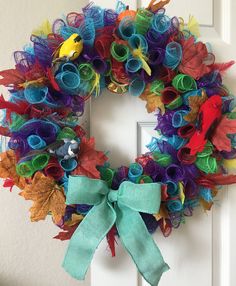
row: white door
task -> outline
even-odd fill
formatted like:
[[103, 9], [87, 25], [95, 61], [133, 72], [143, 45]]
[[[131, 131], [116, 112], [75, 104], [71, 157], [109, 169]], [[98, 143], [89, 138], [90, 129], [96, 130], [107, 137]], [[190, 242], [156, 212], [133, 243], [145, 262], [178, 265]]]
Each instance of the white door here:
[[[118, 241], [116, 258], [111, 258], [105, 240], [98, 248], [85, 282], [78, 282], [69, 277], [60, 267], [67, 244], [50, 239], [56, 234], [57, 230], [49, 220], [35, 224], [30, 223], [28, 217], [28, 210], [30, 203], [24, 201], [15, 194], [11, 194], [6, 190], [1, 190], [0, 199], [0, 216], [1, 220], [0, 235], [0, 286], [63, 286], [67, 285], [96, 286], [147, 286], [146, 282], [139, 276], [133, 263]], [[194, 212], [194, 217], [186, 219], [186, 223], [178, 229], [173, 231], [170, 237], [164, 238], [159, 230], [155, 235], [155, 239], [171, 269], [163, 275], [159, 286], [236, 286], [236, 276], [233, 266], [236, 262], [236, 232], [234, 228], [236, 217], [236, 195], [234, 186], [220, 191], [212, 212], [206, 214], [200, 208]], [[109, 151], [110, 161], [113, 167], [132, 162], [138, 154], [145, 152], [145, 145], [155, 133], [151, 130], [155, 127], [156, 116], [146, 114], [144, 102], [130, 95], [122, 96], [115, 95], [104, 91], [102, 96], [93, 100], [87, 107], [84, 123], [91, 136], [95, 136], [97, 149]], [[9, 67], [11, 51], [21, 47], [25, 42], [32, 28], [38, 25], [44, 17], [54, 19], [63, 12], [79, 10], [87, 1], [63, 0], [43, 1], [36, 0], [6, 1], [0, 0], [0, 36], [5, 45], [0, 43], [1, 69]], [[187, 19], [189, 14], [196, 16], [201, 25], [201, 33], [205, 41], [211, 42], [218, 61], [225, 61], [236, 58], [236, 22], [234, 13], [236, 9], [236, 2], [232, 0], [172, 0], [167, 9], [167, 14], [181, 16]], [[236, 69], [234, 66], [224, 80], [236, 95]], [[135, 9], [140, 6], [146, 6], [149, 0], [130, 0], [125, 2]], [[115, 0], [96, 0], [96, 4], [106, 7], [115, 8]], [[24, 13], [24, 18], [19, 13]]]

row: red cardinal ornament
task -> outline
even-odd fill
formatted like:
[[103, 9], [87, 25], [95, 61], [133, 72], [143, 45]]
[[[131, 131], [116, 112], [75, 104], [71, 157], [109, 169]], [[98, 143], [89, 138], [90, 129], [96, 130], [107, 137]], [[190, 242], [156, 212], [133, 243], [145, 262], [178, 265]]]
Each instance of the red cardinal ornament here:
[[196, 155], [197, 152], [202, 152], [207, 142], [207, 140], [213, 131], [220, 119], [222, 114], [221, 112], [222, 108], [222, 98], [218, 95], [212, 95], [208, 100], [203, 103], [199, 111], [198, 118], [198, 125], [195, 132], [191, 138], [189, 142], [185, 147], [189, 148], [190, 150], [190, 155]]

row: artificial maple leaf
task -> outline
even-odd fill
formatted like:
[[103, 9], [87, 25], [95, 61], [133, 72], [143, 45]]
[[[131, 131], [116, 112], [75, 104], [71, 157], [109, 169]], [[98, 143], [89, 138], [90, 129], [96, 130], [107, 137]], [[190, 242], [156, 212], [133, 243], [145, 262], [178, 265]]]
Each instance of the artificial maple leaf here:
[[116, 254], [115, 249], [115, 243], [117, 243], [117, 242], [115, 238], [115, 236], [117, 232], [117, 230], [115, 226], [113, 226], [109, 231], [106, 236], [107, 238], [108, 245], [110, 249], [112, 257], [115, 257]]
[[31, 216], [31, 221], [37, 221], [45, 219], [49, 212], [52, 214], [53, 219], [56, 224], [60, 222], [61, 219], [65, 212], [65, 197], [61, 187], [60, 188], [52, 178], [46, 176], [40, 172], [36, 172], [30, 184], [28, 184], [20, 194], [22, 196], [27, 200], [32, 200], [34, 205], [30, 208]]
[[170, 219], [167, 219], [163, 218], [159, 220], [159, 225], [162, 232], [164, 236], [164, 237], [168, 237], [171, 234], [172, 230], [172, 225]]
[[207, 174], [201, 173], [201, 176], [195, 180], [201, 186], [214, 189], [215, 186], [220, 185], [226, 185], [235, 184], [236, 182], [236, 175], [225, 175], [221, 173], [211, 174]]
[[29, 108], [30, 104], [24, 101], [19, 101], [16, 103], [8, 101], [5, 100], [2, 94], [0, 97], [0, 109], [5, 109], [11, 113], [12, 112], [19, 114], [24, 114], [26, 113], [28, 108]]
[[205, 64], [205, 59], [206, 59], [208, 55], [208, 51], [206, 46], [204, 43], [195, 41], [195, 37], [192, 36], [187, 39], [183, 39], [181, 42], [182, 48], [182, 57], [181, 62], [179, 66], [179, 71], [184, 74], [186, 74], [194, 78], [194, 79], [198, 79], [207, 74], [211, 71], [210, 67]]
[[15, 154], [13, 150], [8, 150], [8, 151], [1, 153], [0, 154], [0, 177], [6, 179], [11, 179], [11, 180], [14, 184], [15, 185], [21, 189], [22, 189], [25, 187], [26, 183], [26, 179], [22, 177], [19, 176], [16, 171], [16, 159]]
[[99, 179], [100, 177], [100, 173], [96, 168], [96, 166], [100, 166], [104, 165], [105, 161], [108, 159], [103, 152], [94, 150], [95, 144], [95, 139], [93, 138], [88, 139], [84, 137], [83, 136], [80, 146], [80, 153], [78, 154], [78, 158], [79, 162], [78, 167], [71, 173], [74, 175], [82, 175], [86, 176], [90, 178], [95, 178]]
[[211, 140], [217, 150], [221, 151], [225, 151], [229, 152], [232, 150], [231, 141], [227, 136], [229, 134], [235, 134], [236, 132], [236, 120], [230, 119], [227, 118], [227, 116], [223, 116], [216, 128]]
[[162, 101], [161, 96], [150, 92], [150, 86], [147, 86], [147, 87], [143, 93], [140, 96], [141, 99], [147, 102], [146, 104], [146, 108], [149, 114], [150, 113], [156, 111], [157, 107], [158, 108], [160, 109], [162, 114], [166, 113], [165, 112], [165, 107]]
[[203, 91], [201, 96], [195, 95], [197, 96], [191, 96], [188, 98], [189, 104], [189, 106], [191, 110], [184, 118], [186, 121], [191, 122], [195, 121], [198, 115], [199, 111], [200, 108], [203, 103], [207, 100], [207, 96], [205, 92]]
[[10, 131], [9, 128], [0, 126], [0, 135], [7, 137], [11, 136], [10, 135]]
[[201, 205], [205, 212], [206, 211], [210, 211], [212, 206], [213, 206], [213, 202], [208, 202], [201, 198], [200, 197], [199, 201]]
[[78, 226], [78, 224], [72, 226], [68, 226], [64, 225], [62, 228], [64, 230], [60, 232], [54, 237], [52, 238], [57, 239], [58, 239], [62, 241], [69, 240], [71, 238]]
[[0, 79], [0, 85], [6, 86], [7, 87], [12, 85], [16, 86], [25, 82], [25, 76], [21, 74], [21, 72], [19, 70], [15, 69], [7, 69], [9, 70], [4, 70], [0, 72], [0, 77], [1, 75], [2, 79]]
[[161, 199], [162, 201], [166, 201], [168, 197], [167, 189], [167, 185], [165, 184], [164, 183], [161, 187]]
[[169, 217], [168, 211], [167, 210], [165, 206], [161, 205], [159, 212], [160, 213], [154, 214], [155, 219], [158, 221], [162, 219], [168, 219]]
[[224, 74], [230, 67], [231, 69], [231, 66], [235, 64], [235, 60], [234, 62], [233, 60], [228, 62], [222, 63], [215, 63], [210, 66], [213, 72], [214, 71], [216, 70], [222, 74]]

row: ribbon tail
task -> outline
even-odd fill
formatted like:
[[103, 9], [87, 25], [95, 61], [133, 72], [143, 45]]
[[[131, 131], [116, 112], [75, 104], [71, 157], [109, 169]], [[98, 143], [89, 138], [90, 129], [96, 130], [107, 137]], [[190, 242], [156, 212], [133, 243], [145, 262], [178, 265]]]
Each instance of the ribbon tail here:
[[117, 217], [116, 224], [121, 241], [124, 246], [131, 256], [137, 267], [140, 273], [147, 282], [152, 286], [157, 286], [161, 277], [163, 273], [169, 269], [169, 266], [164, 262], [163, 258], [159, 249], [156, 245], [152, 237], [149, 233], [139, 213], [133, 210], [122, 205], [116, 206], [116, 211]]
[[90, 264], [96, 249], [100, 243], [114, 224], [116, 219], [116, 215], [114, 210], [104, 198], [101, 204], [95, 205], [85, 217], [76, 230], [71, 239], [62, 265], [65, 270], [73, 277], [79, 280], [84, 280], [85, 276]]

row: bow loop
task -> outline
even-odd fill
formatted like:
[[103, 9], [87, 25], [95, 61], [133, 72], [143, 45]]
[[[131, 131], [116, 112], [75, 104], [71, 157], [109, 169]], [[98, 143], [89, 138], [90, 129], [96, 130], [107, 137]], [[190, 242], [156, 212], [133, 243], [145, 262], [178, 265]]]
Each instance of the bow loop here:
[[66, 204], [81, 204], [96, 205], [100, 203], [101, 203], [105, 196], [109, 193], [109, 189], [107, 185], [104, 181], [96, 179], [88, 179], [87, 177], [83, 176], [70, 176], [68, 186], [68, 190], [69, 190], [66, 196]]

